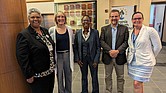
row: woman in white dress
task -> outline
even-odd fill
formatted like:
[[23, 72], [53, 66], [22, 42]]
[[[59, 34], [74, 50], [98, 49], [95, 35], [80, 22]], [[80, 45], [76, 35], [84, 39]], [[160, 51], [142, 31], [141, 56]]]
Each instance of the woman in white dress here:
[[127, 61], [128, 59], [128, 73], [130, 77], [134, 80], [134, 93], [143, 93], [143, 83], [149, 81], [155, 64], [156, 64], [156, 60], [155, 58], [158, 54], [160, 51], [162, 47], [161, 42], [159, 36], [157, 32], [154, 28], [146, 26], [143, 25], [143, 22], [144, 18], [142, 13], [140, 12], [135, 12], [132, 16], [133, 29], [134, 30], [129, 32], [129, 38], [128, 43], [129, 47], [128, 56]]

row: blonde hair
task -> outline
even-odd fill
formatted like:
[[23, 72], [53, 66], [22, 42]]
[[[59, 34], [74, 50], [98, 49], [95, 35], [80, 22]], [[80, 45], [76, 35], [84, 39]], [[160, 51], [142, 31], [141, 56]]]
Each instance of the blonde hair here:
[[65, 25], [67, 22], [67, 18], [64, 12], [60, 11], [58, 11], [55, 15], [55, 16], [54, 20], [56, 24], [58, 24], [57, 17], [58, 14], [61, 13], [64, 15], [65, 19]]

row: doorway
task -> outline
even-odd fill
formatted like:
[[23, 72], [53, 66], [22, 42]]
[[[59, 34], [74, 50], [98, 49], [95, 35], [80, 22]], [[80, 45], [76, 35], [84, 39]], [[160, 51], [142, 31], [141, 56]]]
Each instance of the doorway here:
[[[165, 32], [166, 35], [166, 30], [163, 29], [166, 27], [164, 27], [166, 23], [165, 24], [165, 20], [166, 16], [165, 18], [166, 14], [166, 4], [153, 4], [151, 5], [150, 18], [150, 25], [149, 23], [150, 26], [155, 28], [158, 33], [160, 37], [161, 41], [163, 41], [163, 36]], [[166, 41], [165, 39], [164, 41]]]

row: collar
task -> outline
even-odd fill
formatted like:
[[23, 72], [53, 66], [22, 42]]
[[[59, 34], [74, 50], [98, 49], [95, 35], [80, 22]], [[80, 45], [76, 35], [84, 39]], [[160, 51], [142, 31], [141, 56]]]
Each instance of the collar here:
[[117, 29], [118, 25], [118, 23], [114, 28], [111, 23], [111, 28]]
[[[84, 28], [82, 28], [82, 34], [84, 32]], [[89, 33], [91, 29], [89, 27], [88, 31]]]

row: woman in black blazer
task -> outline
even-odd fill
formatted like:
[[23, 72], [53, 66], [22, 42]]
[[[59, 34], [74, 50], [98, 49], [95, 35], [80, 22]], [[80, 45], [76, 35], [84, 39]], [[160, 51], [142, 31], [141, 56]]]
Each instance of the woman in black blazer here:
[[16, 54], [18, 62], [26, 79], [26, 80], [29, 84], [32, 90], [32, 93], [53, 93], [54, 83], [54, 70], [55, 66], [54, 55], [54, 43], [49, 34], [47, 29], [40, 27], [41, 21], [42, 20], [40, 11], [38, 9], [34, 8], [33, 8], [29, 10], [28, 14], [28, 18], [30, 25], [25, 29], [19, 33], [17, 37], [16, 48]]

